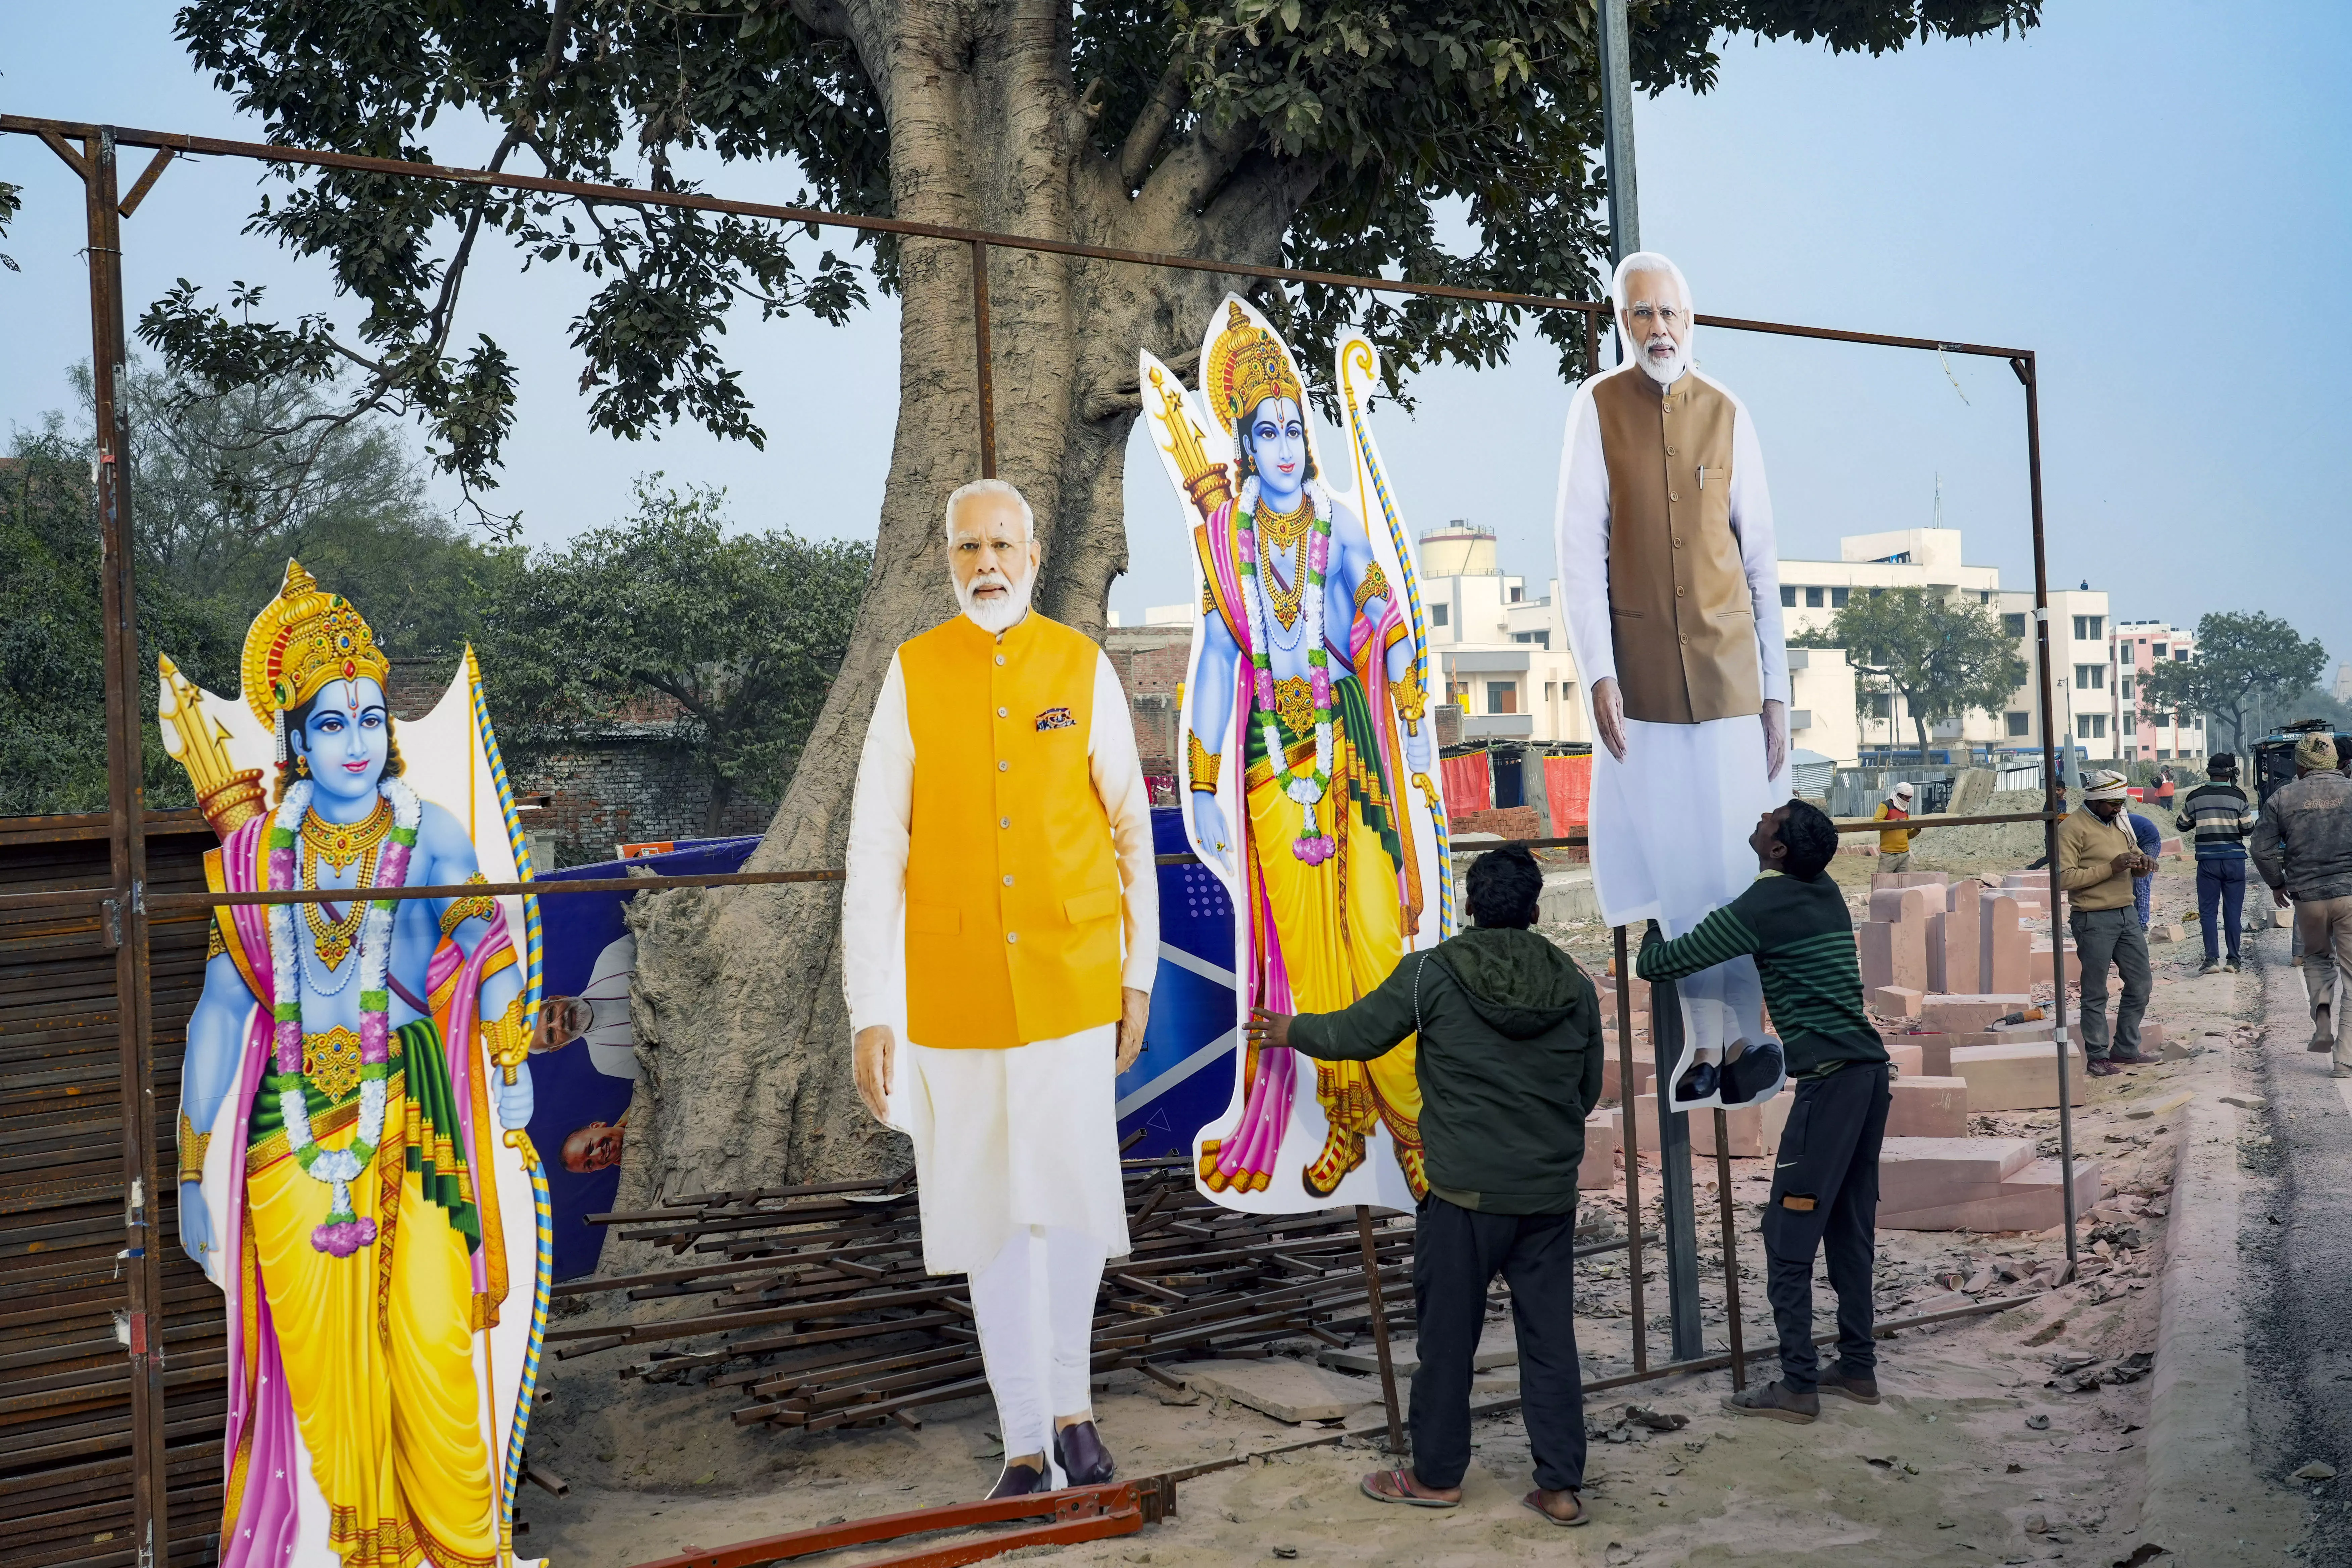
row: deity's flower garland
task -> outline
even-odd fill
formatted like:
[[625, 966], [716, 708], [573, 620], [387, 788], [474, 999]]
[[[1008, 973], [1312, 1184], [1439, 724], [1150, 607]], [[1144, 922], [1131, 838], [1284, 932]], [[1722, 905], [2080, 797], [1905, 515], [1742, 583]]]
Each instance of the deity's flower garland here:
[[1328, 792], [1333, 761], [1332, 694], [1325, 637], [1326, 601], [1324, 587], [1331, 531], [1331, 506], [1320, 485], [1310, 479], [1304, 487], [1315, 510], [1299, 618], [1305, 635], [1314, 710], [1315, 753], [1310, 772], [1288, 762], [1276, 721], [1276, 702], [1270, 661], [1270, 628], [1265, 603], [1267, 589], [1260, 578], [1255, 513], [1261, 489], [1255, 474], [1245, 480], [1236, 508], [1244, 601], [1250, 623], [1254, 696], [1262, 718], [1263, 739], [1270, 767], [1279, 775], [1286, 773], [1286, 794], [1305, 808], [1301, 833], [1291, 847], [1295, 857], [1309, 866], [1318, 865], [1337, 852], [1335, 839], [1320, 831], [1316, 807]]
[[[267, 1089], [277, 1095], [290, 1150], [305, 1174], [334, 1189], [329, 1218], [312, 1232], [313, 1248], [341, 1258], [375, 1240], [375, 1222], [354, 1216], [349, 1187], [370, 1166], [383, 1134], [387, 1103], [390, 1049], [388, 972], [394, 927], [394, 900], [371, 900], [359, 939], [361, 1074], [358, 1124], [353, 1140], [345, 1149], [328, 1151], [316, 1144], [307, 1104], [301, 992], [294, 910], [289, 903], [269, 906], [268, 921], [274, 987], [274, 1071], [267, 1078]], [[374, 887], [395, 889], [404, 886], [421, 817], [421, 802], [412, 788], [398, 778], [385, 778], [377, 787], [393, 806], [394, 822], [378, 865]], [[295, 883], [298, 835], [313, 796], [313, 784], [306, 779], [290, 786], [272, 822], [268, 838], [268, 888], [274, 891], [289, 890]]]

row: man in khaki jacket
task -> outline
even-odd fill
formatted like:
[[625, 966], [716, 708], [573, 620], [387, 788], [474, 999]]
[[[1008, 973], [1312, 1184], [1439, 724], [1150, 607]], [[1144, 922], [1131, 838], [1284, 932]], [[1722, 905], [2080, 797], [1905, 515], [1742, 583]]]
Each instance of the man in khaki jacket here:
[[[2135, 908], [2134, 876], [2155, 869], [2122, 816], [2127, 797], [2124, 774], [2102, 770], [2085, 776], [2084, 805], [2061, 824], [2058, 839], [2059, 884], [2069, 900], [2069, 928], [2077, 947], [2081, 974], [2081, 1028], [2088, 1074], [2102, 1078], [2156, 1059], [2139, 1052], [2140, 1023], [2152, 990], [2151, 957]], [[2106, 1013], [2107, 970], [2111, 964], [2121, 976], [2122, 991], [2115, 1016], [2112, 1047]]]

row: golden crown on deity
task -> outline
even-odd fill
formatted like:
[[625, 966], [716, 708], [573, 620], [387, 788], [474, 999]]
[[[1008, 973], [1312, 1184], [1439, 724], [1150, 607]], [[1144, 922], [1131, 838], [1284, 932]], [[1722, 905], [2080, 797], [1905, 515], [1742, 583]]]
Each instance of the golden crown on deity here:
[[306, 703], [330, 682], [371, 678], [383, 687], [389, 676], [389, 660], [377, 646], [372, 628], [355, 607], [341, 596], [325, 592], [298, 561], [289, 559], [282, 589], [255, 618], [246, 637], [242, 658], [243, 698], [263, 725], [277, 727], [283, 714]]
[[1238, 301], [1228, 300], [1228, 321], [1211, 347], [1203, 368], [1202, 389], [1223, 417], [1235, 426], [1268, 398], [1287, 398], [1303, 405], [1304, 398], [1300, 379], [1284, 345], [1273, 332], [1251, 321]]

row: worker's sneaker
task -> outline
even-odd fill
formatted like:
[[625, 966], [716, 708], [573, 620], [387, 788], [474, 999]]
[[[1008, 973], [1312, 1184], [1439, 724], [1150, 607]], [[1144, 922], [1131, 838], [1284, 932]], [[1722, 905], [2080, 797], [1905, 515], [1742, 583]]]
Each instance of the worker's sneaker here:
[[1724, 1409], [1735, 1415], [1762, 1416], [1797, 1424], [1810, 1424], [1819, 1417], [1820, 1401], [1817, 1392], [1797, 1393], [1777, 1381], [1750, 1388], [1723, 1400]]
[[2313, 1036], [2307, 1045], [2307, 1050], [2314, 1052], [2326, 1052], [2333, 1049], [2335, 1038], [2330, 1007], [2324, 1003], [2314, 1011], [2315, 1027]]
[[2226, 973], [2236, 973], [2242, 972], [2242, 963], [2239, 957], [2234, 955], [2225, 960], [2222, 967]]
[[1874, 1375], [1849, 1375], [1841, 1369], [1832, 1369], [1822, 1373], [1818, 1385], [1820, 1393], [1838, 1395], [1862, 1404], [1875, 1405], [1882, 1402]]
[[2352, 1079], [2352, 1068], [2339, 1064], [2333, 1067], [2331, 1073], [2331, 1079]]
[[2213, 958], [2208, 958], [2202, 962], [2198, 973], [2200, 977], [2222, 972], [2222, 965], [2220, 960]]

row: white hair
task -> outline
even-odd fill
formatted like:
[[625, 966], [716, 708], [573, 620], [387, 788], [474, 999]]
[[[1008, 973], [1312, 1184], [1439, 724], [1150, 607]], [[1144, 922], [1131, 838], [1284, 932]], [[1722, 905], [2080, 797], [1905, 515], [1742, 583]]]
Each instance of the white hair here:
[[1695, 311], [1695, 305], [1687, 281], [1676, 264], [1662, 253], [1643, 250], [1629, 254], [1619, 263], [1613, 273], [1610, 292], [1611, 300], [1621, 310], [1630, 307], [1627, 289], [1630, 279], [1636, 273], [1657, 272], [1671, 275], [1681, 292], [1685, 308]]
[[1020, 490], [1008, 481], [994, 478], [986, 478], [969, 482], [956, 489], [948, 499], [943, 516], [943, 530], [951, 542], [953, 514], [959, 504], [969, 499], [984, 494], [1009, 496], [1019, 507], [1024, 522], [1025, 540], [1034, 541], [1034, 521], [1033, 510]]

